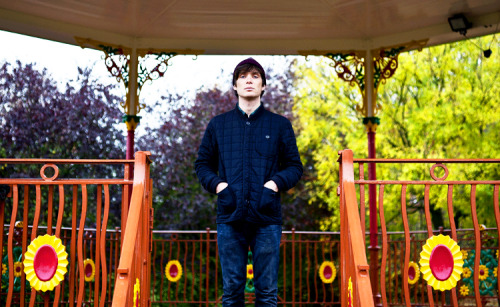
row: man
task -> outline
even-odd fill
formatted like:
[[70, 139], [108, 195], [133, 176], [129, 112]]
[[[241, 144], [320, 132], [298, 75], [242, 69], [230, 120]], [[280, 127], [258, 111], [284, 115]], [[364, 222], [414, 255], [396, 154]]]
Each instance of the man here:
[[265, 69], [253, 58], [248, 58], [237, 65], [233, 73], [233, 88], [239, 101], [233, 110], [217, 116], [209, 122], [200, 146], [195, 166], [197, 175], [203, 187], [209, 192], [217, 194], [217, 240], [223, 278], [223, 306], [244, 306], [244, 292], [246, 280], [246, 268], [249, 248], [252, 250], [256, 306], [277, 306], [277, 285], [282, 218], [279, 192], [288, 190], [297, 184], [303, 171], [291, 123], [285, 117], [275, 114], [265, 109], [261, 101], [266, 85]]

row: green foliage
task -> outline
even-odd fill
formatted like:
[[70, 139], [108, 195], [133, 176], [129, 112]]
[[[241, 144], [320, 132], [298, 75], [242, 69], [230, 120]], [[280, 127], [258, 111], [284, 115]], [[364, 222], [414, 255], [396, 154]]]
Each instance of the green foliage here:
[[[308, 202], [311, 207], [327, 207], [337, 213], [339, 201], [336, 192], [338, 181], [337, 152], [344, 148], [351, 148], [356, 153], [366, 153], [365, 141], [366, 137], [361, 122], [361, 118], [355, 111], [356, 102], [361, 99], [358, 89], [338, 79], [333, 69], [328, 66], [332, 61], [325, 59], [320, 59], [316, 68], [306, 65], [297, 67], [298, 82], [294, 111], [297, 115], [294, 126], [298, 133], [297, 142], [305, 171], [303, 178], [305, 182], [304, 190], [308, 195]], [[338, 214], [323, 217], [322, 224], [323, 230], [334, 229], [339, 225]]]
[[[378, 115], [382, 121], [377, 130], [377, 157], [386, 158], [494, 158], [500, 156], [499, 129], [500, 86], [497, 81], [500, 71], [498, 52], [494, 49], [492, 57], [486, 59], [474, 44], [487, 48], [494, 37], [486, 37], [401, 54], [395, 76], [379, 86], [378, 103], [382, 108]], [[326, 206], [337, 212], [339, 200], [336, 193], [338, 179], [337, 152], [345, 148], [351, 148], [357, 158], [367, 157], [367, 137], [362, 122], [362, 115], [355, 111], [355, 106], [362, 101], [358, 87], [352, 87], [338, 78], [333, 68], [327, 66], [333, 62], [327, 59], [319, 59], [312, 65], [313, 61], [296, 67], [298, 72], [297, 91], [294, 110], [298, 117], [295, 124], [299, 131], [298, 142], [300, 152], [309, 178], [304, 190], [309, 196], [309, 204], [315, 206]], [[379, 165], [377, 167], [377, 179], [387, 179], [430, 180], [429, 171], [431, 164], [419, 165]], [[485, 165], [448, 165], [450, 174], [447, 180], [480, 180], [500, 178], [498, 164]], [[408, 186], [407, 201], [411, 229], [422, 229], [423, 203], [423, 186]], [[462, 187], [456, 186], [453, 193], [457, 227], [470, 227], [470, 186]], [[432, 186], [430, 192], [430, 202], [434, 228], [450, 225], [444, 211], [446, 207], [446, 187]], [[389, 228], [401, 228], [400, 207], [401, 187], [387, 187], [384, 202]], [[492, 199], [493, 189], [488, 186], [478, 186], [477, 195], [478, 218], [480, 223], [494, 225]], [[339, 223], [337, 214], [322, 221], [323, 229], [338, 229]]]

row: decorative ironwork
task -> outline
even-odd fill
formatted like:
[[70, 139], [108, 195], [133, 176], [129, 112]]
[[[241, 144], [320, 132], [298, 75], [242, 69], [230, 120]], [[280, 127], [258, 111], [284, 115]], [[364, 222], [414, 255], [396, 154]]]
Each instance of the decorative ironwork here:
[[391, 78], [397, 70], [398, 64], [398, 57], [401, 52], [405, 49], [405, 46], [400, 46], [400, 47], [388, 49], [381, 49], [379, 52], [379, 56], [374, 58], [374, 88], [377, 89], [380, 83], [385, 83], [387, 79]]
[[[360, 113], [365, 116], [369, 115], [366, 99], [365, 69], [366, 51], [330, 51], [308, 50], [306, 51], [299, 51], [299, 54], [306, 56], [311, 55], [322, 55], [334, 61], [329, 65], [334, 68], [339, 78], [347, 82], [352, 86], [357, 83], [363, 98], [363, 106], [356, 106], [356, 110]], [[378, 86], [393, 76], [397, 69], [398, 65], [398, 57], [401, 52], [416, 49], [420, 51], [426, 45], [428, 40], [422, 40], [418, 41], [414, 41], [398, 46], [386, 47], [373, 50], [372, 54], [374, 83], [373, 92], [374, 90], [373, 101], [372, 114], [376, 114], [380, 107], [376, 102]]]
[[[75, 37], [75, 39], [82, 48], [89, 47], [96, 48], [105, 52], [104, 61], [107, 69], [112, 76], [116, 78], [118, 82], [122, 81], [126, 89], [127, 100], [120, 103], [126, 114], [131, 115], [135, 115], [145, 108], [144, 104], [139, 103], [139, 99], [140, 92], [144, 84], [148, 81], [154, 81], [164, 76], [170, 65], [169, 60], [175, 56], [181, 54], [192, 54], [197, 56], [204, 53], [204, 50], [182, 49], [135, 49], [137, 58], [137, 88], [134, 88], [135, 94], [130, 92], [131, 67], [131, 58], [133, 49], [128, 47], [113, 45], [86, 38]], [[129, 98], [131, 94], [136, 96], [135, 103], [131, 108]], [[153, 61], [157, 63], [151, 68], [146, 64]], [[125, 121], [128, 125], [129, 121]]]
[[[443, 181], [447, 178], [449, 174], [449, 170], [448, 169], [444, 164], [438, 163], [432, 166], [430, 170], [430, 176], [436, 181]], [[438, 168], [436, 167], [442, 168], [444, 171], [444, 175], [441, 177], [437, 177], [434, 172], [435, 168]]]
[[143, 62], [139, 62], [138, 79], [138, 87], [139, 91], [146, 82], [156, 80], [164, 76], [170, 64], [168, 63], [170, 59], [179, 54], [175, 52], [161, 52], [159, 53], [153, 53], [144, 55], [143, 58], [147, 60], [152, 58], [154, 60], [158, 63], [153, 69], [149, 70], [147, 68]]
[[129, 82], [129, 75], [130, 55], [126, 53], [122, 47], [107, 46], [103, 44], [99, 44], [98, 48], [102, 50], [105, 54], [104, 62], [108, 71], [118, 82], [122, 81], [127, 89], [128, 88]]
[[364, 67], [364, 63], [365, 59], [359, 56], [354, 52], [348, 53], [328, 53], [323, 56], [327, 57], [333, 61], [333, 63], [329, 65], [334, 68], [336, 72], [338, 77], [347, 82], [352, 86], [356, 83], [358, 85], [363, 95], [364, 95], [365, 87], [364, 74], [365, 76]]
[[[59, 175], [59, 171], [58, 167], [54, 164], [46, 164], [41, 168], [40, 173], [41, 178], [46, 181], [51, 181], [55, 180], [58, 176]], [[51, 177], [50, 178], [45, 175], [45, 169], [47, 168], [52, 168], [54, 172], [54, 175]]]

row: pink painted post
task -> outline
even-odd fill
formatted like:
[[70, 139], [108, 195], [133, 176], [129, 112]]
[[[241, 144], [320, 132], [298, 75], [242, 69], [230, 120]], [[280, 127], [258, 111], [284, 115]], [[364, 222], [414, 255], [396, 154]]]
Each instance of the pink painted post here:
[[124, 115], [123, 118], [123, 122], [126, 124], [127, 128], [127, 134], [126, 155], [126, 159], [134, 159], [134, 146], [135, 130], [140, 121], [141, 116], [131, 115]]
[[133, 129], [129, 130], [128, 129], [127, 135], [126, 154], [126, 159], [134, 159], [134, 146], [135, 130]]
[[[370, 278], [375, 305], [379, 307], [381, 300], [381, 295], [379, 292], [379, 278], [378, 274], [379, 258], [379, 254], [380, 246], [378, 246], [378, 232], [377, 209], [377, 194], [375, 185], [369, 185], [369, 204], [370, 226], [370, 243], [368, 248], [370, 255]], [[380, 121], [379, 117], [365, 117], [363, 122], [367, 128], [368, 148], [368, 159], [376, 159], [376, 128]], [[376, 163], [368, 163], [368, 180], [376, 180]]]
[[[123, 121], [127, 127], [127, 134], [126, 155], [126, 159], [130, 160], [134, 160], [134, 152], [135, 130], [140, 121], [141, 116], [133, 115], [123, 115]], [[133, 180], [134, 168], [132, 163], [126, 179]], [[128, 206], [130, 206], [130, 202], [132, 195], [132, 189], [128, 189], [128, 197], [129, 201]]]

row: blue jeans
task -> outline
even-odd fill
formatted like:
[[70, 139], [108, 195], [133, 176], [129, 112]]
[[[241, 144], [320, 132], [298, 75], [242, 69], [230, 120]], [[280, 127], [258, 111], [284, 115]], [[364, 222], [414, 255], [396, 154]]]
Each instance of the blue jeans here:
[[223, 278], [223, 291], [222, 302], [223, 306], [244, 306], [245, 300], [246, 268], [248, 260], [248, 249], [251, 249], [253, 256], [254, 284], [256, 299], [255, 306], [277, 306], [277, 299], [280, 243], [281, 237], [281, 225], [259, 225], [241, 221], [236, 223], [222, 224], [217, 224], [217, 236], [218, 248]]

